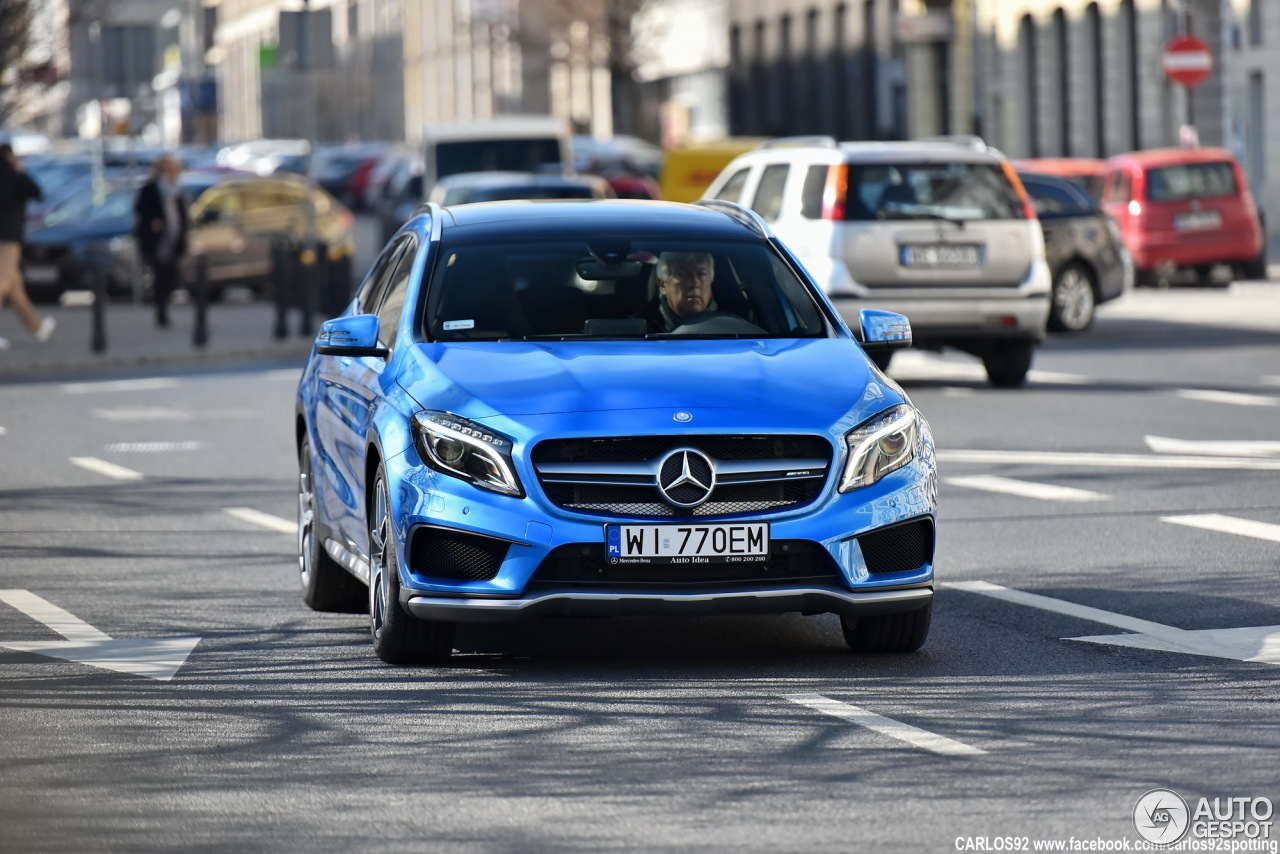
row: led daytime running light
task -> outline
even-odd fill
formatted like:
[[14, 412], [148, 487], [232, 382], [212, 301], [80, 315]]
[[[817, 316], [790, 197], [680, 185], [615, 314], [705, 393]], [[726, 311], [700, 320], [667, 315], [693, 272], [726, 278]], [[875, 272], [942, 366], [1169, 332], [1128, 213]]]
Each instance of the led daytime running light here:
[[426, 463], [441, 472], [470, 482], [480, 488], [515, 496], [523, 497], [523, 490], [511, 461], [512, 441], [503, 436], [488, 430], [473, 422], [448, 413], [427, 411], [414, 415], [413, 420], [420, 453]]
[[918, 441], [918, 417], [915, 408], [901, 404], [884, 412], [846, 434], [845, 439], [849, 453], [838, 491], [845, 492], [871, 485], [886, 475], [906, 465], [914, 456]]

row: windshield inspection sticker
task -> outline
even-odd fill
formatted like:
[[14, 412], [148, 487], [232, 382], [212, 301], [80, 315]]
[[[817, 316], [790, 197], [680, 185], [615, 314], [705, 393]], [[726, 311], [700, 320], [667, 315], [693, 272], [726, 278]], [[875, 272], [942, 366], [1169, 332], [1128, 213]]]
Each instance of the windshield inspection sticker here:
[[449, 331], [467, 329], [473, 329], [475, 326], [475, 320], [463, 320], [445, 321], [443, 325], [444, 331]]

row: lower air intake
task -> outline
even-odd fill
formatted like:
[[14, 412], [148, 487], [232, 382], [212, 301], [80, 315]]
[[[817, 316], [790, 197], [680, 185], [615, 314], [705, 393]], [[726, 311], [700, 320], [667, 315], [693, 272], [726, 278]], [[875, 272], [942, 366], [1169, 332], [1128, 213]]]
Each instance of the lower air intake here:
[[932, 560], [934, 548], [934, 527], [931, 520], [921, 519], [900, 524], [863, 534], [857, 538], [868, 570], [871, 574], [884, 574], [918, 570]]
[[472, 581], [490, 581], [496, 576], [511, 544], [504, 541], [441, 528], [420, 527], [412, 531], [409, 552], [412, 572], [430, 578]]

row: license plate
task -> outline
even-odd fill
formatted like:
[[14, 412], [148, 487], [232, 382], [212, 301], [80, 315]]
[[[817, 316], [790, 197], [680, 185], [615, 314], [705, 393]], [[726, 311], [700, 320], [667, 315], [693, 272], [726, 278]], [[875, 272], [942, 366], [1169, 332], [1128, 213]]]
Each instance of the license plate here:
[[1217, 211], [1201, 211], [1175, 215], [1174, 220], [1174, 229], [1181, 231], [1215, 229], [1221, 227], [1221, 214]]
[[26, 267], [23, 271], [23, 277], [25, 281], [34, 284], [48, 284], [58, 281], [59, 275], [59, 271], [57, 267], [40, 265]]
[[980, 265], [981, 247], [977, 245], [964, 245], [939, 244], [935, 245], [900, 245], [900, 264], [905, 267], [928, 268], [976, 268]]
[[769, 523], [721, 524], [691, 524], [684, 525], [606, 525], [606, 552], [611, 563], [696, 563], [763, 562], [769, 558]]

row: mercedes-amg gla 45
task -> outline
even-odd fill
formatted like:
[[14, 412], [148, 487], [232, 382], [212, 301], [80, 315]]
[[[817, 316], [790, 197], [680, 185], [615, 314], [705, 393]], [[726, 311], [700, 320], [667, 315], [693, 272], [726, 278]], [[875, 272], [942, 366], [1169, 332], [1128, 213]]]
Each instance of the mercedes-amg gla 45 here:
[[[858, 651], [911, 651], [925, 642], [931, 617], [936, 505], [935, 453], [929, 426], [907, 395], [865, 355], [910, 344], [910, 324], [899, 314], [865, 310], [851, 332], [798, 262], [754, 212], [727, 202], [572, 201], [423, 206], [390, 240], [343, 315], [323, 324], [299, 385], [296, 407], [300, 570], [304, 602], [317, 610], [368, 610], [375, 654], [387, 663], [442, 661], [452, 654], [456, 624], [556, 615], [838, 614], [849, 646]], [[702, 284], [680, 281], [694, 267]]]

